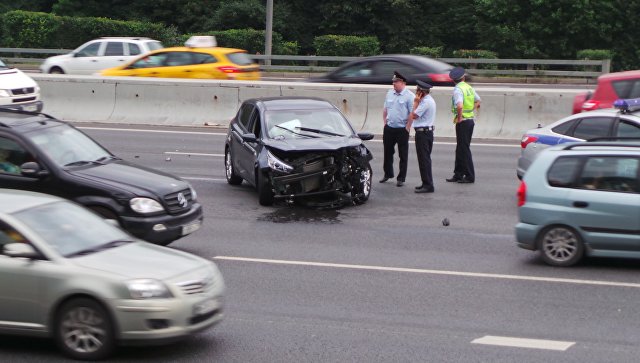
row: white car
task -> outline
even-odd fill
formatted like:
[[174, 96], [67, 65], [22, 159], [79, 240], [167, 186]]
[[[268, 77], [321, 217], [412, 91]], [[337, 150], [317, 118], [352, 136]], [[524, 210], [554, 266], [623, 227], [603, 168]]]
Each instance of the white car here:
[[40, 112], [44, 105], [40, 99], [40, 88], [34, 80], [16, 68], [8, 66], [0, 60], [0, 107], [35, 112]]
[[96, 73], [104, 69], [118, 66], [134, 58], [139, 55], [155, 50], [160, 49], [164, 47], [161, 42], [152, 39], [139, 37], [104, 37], [98, 39], [92, 40], [82, 45], [70, 53], [47, 58], [40, 66], [41, 73], [89, 75]]

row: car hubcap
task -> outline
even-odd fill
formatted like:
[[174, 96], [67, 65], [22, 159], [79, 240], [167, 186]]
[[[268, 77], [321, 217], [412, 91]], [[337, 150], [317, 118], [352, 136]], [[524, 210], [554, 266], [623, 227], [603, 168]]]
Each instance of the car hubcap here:
[[233, 172], [233, 168], [232, 165], [230, 152], [227, 152], [225, 160], [226, 168], [226, 177], [229, 178], [230, 178]]
[[578, 247], [578, 241], [574, 233], [567, 229], [563, 228], [555, 228], [546, 233], [545, 237], [542, 242], [542, 247], [546, 255], [552, 259], [558, 261], [566, 261], [572, 258], [577, 253]]
[[369, 196], [371, 189], [371, 169], [367, 168], [361, 174], [360, 180], [362, 187], [362, 191], [365, 196]]
[[102, 348], [106, 333], [104, 329], [100, 326], [103, 322], [102, 318], [95, 310], [85, 307], [79, 307], [68, 312], [63, 321], [61, 326], [64, 341], [66, 346], [72, 350], [81, 353], [92, 353]]

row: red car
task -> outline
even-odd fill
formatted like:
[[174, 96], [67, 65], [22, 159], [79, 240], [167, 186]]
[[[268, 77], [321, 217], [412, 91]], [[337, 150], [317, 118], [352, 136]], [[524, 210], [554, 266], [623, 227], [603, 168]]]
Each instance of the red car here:
[[602, 75], [598, 77], [598, 83], [595, 92], [586, 92], [575, 96], [573, 104], [573, 114], [603, 108], [609, 108], [613, 107], [613, 102], [617, 99], [640, 98], [640, 70], [633, 71], [617, 72]]

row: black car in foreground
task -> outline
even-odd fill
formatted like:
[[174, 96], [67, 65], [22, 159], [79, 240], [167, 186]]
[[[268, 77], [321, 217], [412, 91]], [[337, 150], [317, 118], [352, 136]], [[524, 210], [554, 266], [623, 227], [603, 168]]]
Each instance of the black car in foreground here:
[[260, 205], [271, 205], [277, 198], [288, 202], [299, 201], [308, 205], [337, 207], [349, 203], [360, 204], [366, 202], [371, 192], [372, 169], [369, 162], [372, 158], [370, 151], [364, 146], [363, 141], [373, 139], [373, 133], [356, 133], [351, 125], [341, 112], [329, 102], [320, 98], [278, 97], [270, 98], [251, 99], [244, 102], [230, 124], [225, 145], [225, 161], [226, 177], [229, 184], [238, 185], [244, 180], [257, 188]]
[[[449, 76], [449, 72], [454, 66], [425, 56], [413, 55], [404, 55], [384, 55], [365, 57], [359, 59], [345, 64], [323, 76], [315, 77], [306, 80], [310, 82], [341, 83], [372, 84], [390, 84], [395, 70], [407, 78], [407, 84], [412, 85], [416, 85], [416, 80], [426, 82], [434, 86], [453, 86], [455, 85]], [[468, 76], [467, 81], [471, 80]]]
[[115, 221], [132, 235], [150, 242], [165, 245], [200, 228], [203, 217], [202, 206], [196, 201], [196, 194], [190, 184], [175, 176], [128, 162], [115, 156], [84, 133], [67, 123], [44, 114], [18, 111], [0, 110], [0, 188], [28, 190], [55, 195], [72, 200], [92, 210], [107, 219]]

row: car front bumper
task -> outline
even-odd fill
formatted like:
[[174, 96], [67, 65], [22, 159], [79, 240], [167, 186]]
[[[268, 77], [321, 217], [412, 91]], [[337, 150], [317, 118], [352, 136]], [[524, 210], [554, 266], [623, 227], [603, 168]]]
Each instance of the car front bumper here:
[[43, 108], [43, 102], [41, 101], [35, 101], [31, 102], [21, 103], [10, 104], [6, 104], [0, 105], [1, 108], [5, 108], [10, 109], [22, 111], [33, 112], [41, 112]]
[[121, 220], [124, 228], [135, 236], [152, 243], [161, 244], [167, 244], [173, 241], [189, 234], [200, 228], [203, 220], [203, 212], [200, 204], [195, 203], [190, 210], [185, 213], [178, 215], [174, 215], [166, 214], [158, 216], [147, 217], [141, 216], [122, 216]]

